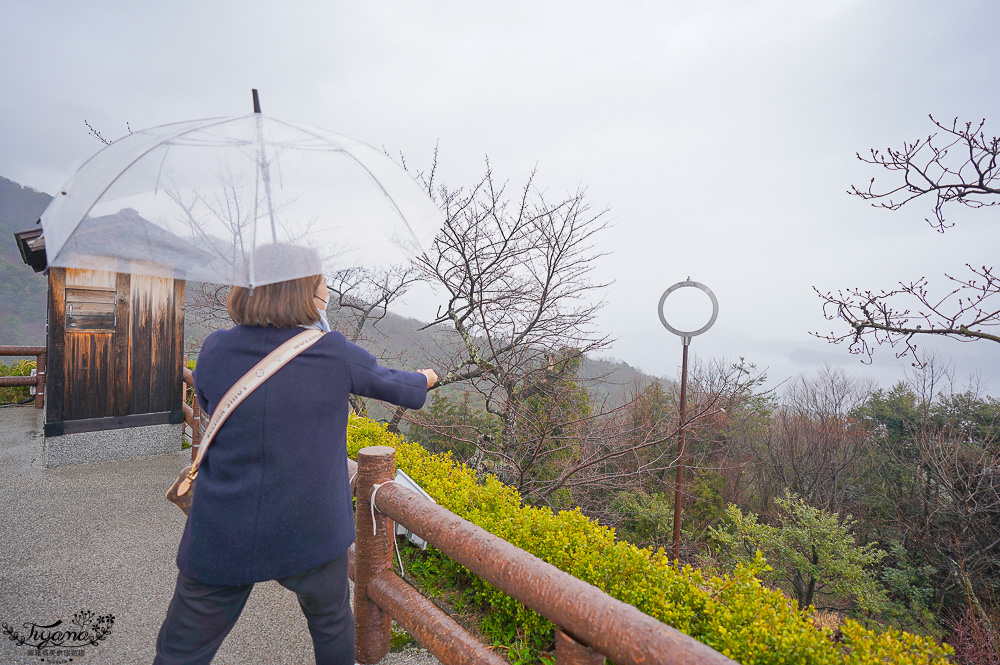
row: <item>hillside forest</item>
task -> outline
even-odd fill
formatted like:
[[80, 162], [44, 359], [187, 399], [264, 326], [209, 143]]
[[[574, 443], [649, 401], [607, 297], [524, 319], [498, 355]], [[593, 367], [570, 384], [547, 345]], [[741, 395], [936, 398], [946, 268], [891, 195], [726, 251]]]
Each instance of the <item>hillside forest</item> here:
[[24, 187], [0, 176], [0, 344], [11, 345], [37, 345], [43, 343], [45, 334], [46, 290], [46, 281], [44, 277], [35, 273], [23, 263], [13, 236], [16, 232], [32, 229], [51, 199], [49, 195]]
[[[683, 500], [680, 561], [703, 568], [728, 571], [762, 551], [771, 569], [762, 577], [803, 606], [814, 605], [834, 625], [845, 616], [948, 640], [963, 662], [994, 662], [1000, 558], [999, 402], [970, 386], [957, 386], [944, 368], [932, 362], [889, 389], [875, 388], [830, 367], [792, 381], [781, 394], [759, 390], [757, 381], [731, 382], [744, 370], [710, 364], [699, 365], [691, 378]], [[488, 442], [501, 439], [502, 419], [480, 407], [469, 393], [451, 397], [435, 394], [426, 410], [410, 415], [407, 436], [435, 453], [447, 451], [470, 466], [499, 475], [531, 502], [565, 510], [574, 507], [616, 529], [619, 537], [639, 545], [671, 550], [677, 446], [678, 390], [656, 382], [631, 386], [625, 405], [609, 411], [589, 400], [579, 381], [568, 377], [532, 398], [519, 417], [516, 453], [500, 455]], [[594, 465], [570, 474], [591, 460]]]

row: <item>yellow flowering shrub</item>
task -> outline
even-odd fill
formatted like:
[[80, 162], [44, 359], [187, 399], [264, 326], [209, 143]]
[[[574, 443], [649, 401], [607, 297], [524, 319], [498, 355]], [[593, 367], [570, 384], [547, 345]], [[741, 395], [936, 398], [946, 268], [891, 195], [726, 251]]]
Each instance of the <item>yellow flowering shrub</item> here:
[[[560, 512], [524, 505], [517, 491], [491, 476], [477, 479], [475, 472], [452, 460], [449, 454], [435, 455], [386, 431], [382, 424], [352, 416], [348, 430], [348, 454], [354, 459], [361, 448], [383, 444], [396, 449], [396, 465], [423, 487], [440, 505], [469, 521], [706, 644], [745, 665], [779, 664], [783, 663], [871, 665], [891, 662], [918, 665], [947, 662], [950, 647], [900, 631], [875, 632], [849, 621], [843, 628], [843, 643], [837, 643], [829, 630], [813, 624], [811, 609], [801, 610], [779, 591], [765, 587], [755, 575], [765, 565], [762, 558], [727, 575], [708, 576], [688, 565], [677, 569], [663, 550], [654, 551], [616, 540], [614, 531], [574, 510]], [[539, 615], [451, 562], [439, 561], [432, 568], [461, 574], [488, 615], [483, 630], [493, 639], [504, 639], [545, 646], [551, 642], [554, 626]], [[429, 548], [427, 556], [445, 558]]]
[[943, 661], [942, 653], [953, 653], [950, 647], [938, 645], [932, 638], [917, 635], [894, 629], [879, 631], [867, 629], [854, 621], [848, 619], [841, 628], [846, 656], [844, 662], [850, 665], [885, 665], [891, 663], [895, 665], [927, 665]]

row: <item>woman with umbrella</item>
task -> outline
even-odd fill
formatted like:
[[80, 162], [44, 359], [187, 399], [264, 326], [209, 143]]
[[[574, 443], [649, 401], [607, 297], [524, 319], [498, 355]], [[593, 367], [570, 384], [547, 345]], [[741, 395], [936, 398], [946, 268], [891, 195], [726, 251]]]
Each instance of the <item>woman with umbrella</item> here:
[[[347, 551], [355, 537], [346, 453], [348, 395], [352, 393], [415, 409], [423, 406], [427, 391], [438, 379], [432, 369], [409, 372], [382, 368], [374, 357], [334, 330], [291, 360], [256, 389], [232, 413], [207, 450], [199, 470], [198, 487], [176, 557], [179, 571], [175, 592], [157, 640], [155, 664], [209, 663], [239, 616], [256, 581], [275, 580], [297, 594], [311, 634], [318, 664], [354, 663], [354, 627], [348, 592]], [[307, 327], [325, 327], [327, 289], [318, 258], [310, 249], [278, 243], [260, 248], [254, 257], [258, 263], [287, 262], [315, 264], [315, 275], [256, 287], [233, 287], [226, 305], [237, 327], [212, 333], [204, 342], [195, 373], [196, 393], [203, 409], [210, 414], [236, 381], [273, 350]]]
[[[343, 135], [261, 115], [255, 90], [253, 115], [179, 122], [138, 131], [105, 147], [76, 170], [41, 217], [49, 266], [103, 270], [233, 285], [227, 306], [237, 327], [212, 333], [203, 345], [194, 377], [201, 408], [211, 414], [236, 381], [305, 326], [328, 331], [323, 260], [338, 268], [377, 268], [405, 262], [428, 248], [445, 218], [421, 186], [377, 149]], [[235, 407], [202, 458], [196, 492], [177, 554], [179, 573], [175, 592], [157, 640], [156, 663], [208, 663], [235, 623], [255, 582], [273, 579], [297, 593], [313, 639], [317, 663], [354, 663], [354, 630], [348, 598], [346, 551], [355, 538], [346, 456], [348, 394], [367, 396], [410, 408], [420, 408], [437, 377], [433, 370], [407, 372], [382, 368], [369, 353], [331, 331], [274, 372]]]

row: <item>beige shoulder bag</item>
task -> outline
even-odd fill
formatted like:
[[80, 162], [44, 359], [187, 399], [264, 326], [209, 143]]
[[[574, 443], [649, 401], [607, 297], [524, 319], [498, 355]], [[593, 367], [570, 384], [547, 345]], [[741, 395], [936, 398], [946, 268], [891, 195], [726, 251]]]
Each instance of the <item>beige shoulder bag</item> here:
[[227, 392], [217, 406], [205, 431], [196, 457], [192, 464], [183, 468], [178, 477], [166, 493], [166, 498], [178, 506], [185, 514], [189, 512], [193, 497], [195, 482], [201, 462], [209, 445], [222, 424], [230, 414], [249, 394], [294, 357], [315, 343], [323, 336], [323, 332], [315, 329], [308, 329], [285, 342], [273, 351], [250, 370]]

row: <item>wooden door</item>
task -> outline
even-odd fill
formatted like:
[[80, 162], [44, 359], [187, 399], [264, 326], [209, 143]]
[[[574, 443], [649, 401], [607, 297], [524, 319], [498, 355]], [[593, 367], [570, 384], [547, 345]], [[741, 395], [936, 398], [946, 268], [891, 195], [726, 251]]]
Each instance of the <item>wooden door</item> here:
[[166, 278], [93, 270], [50, 268], [48, 351], [49, 359], [46, 435], [51, 436], [74, 431], [93, 431], [125, 426], [179, 422], [183, 417], [181, 402], [184, 282]]

